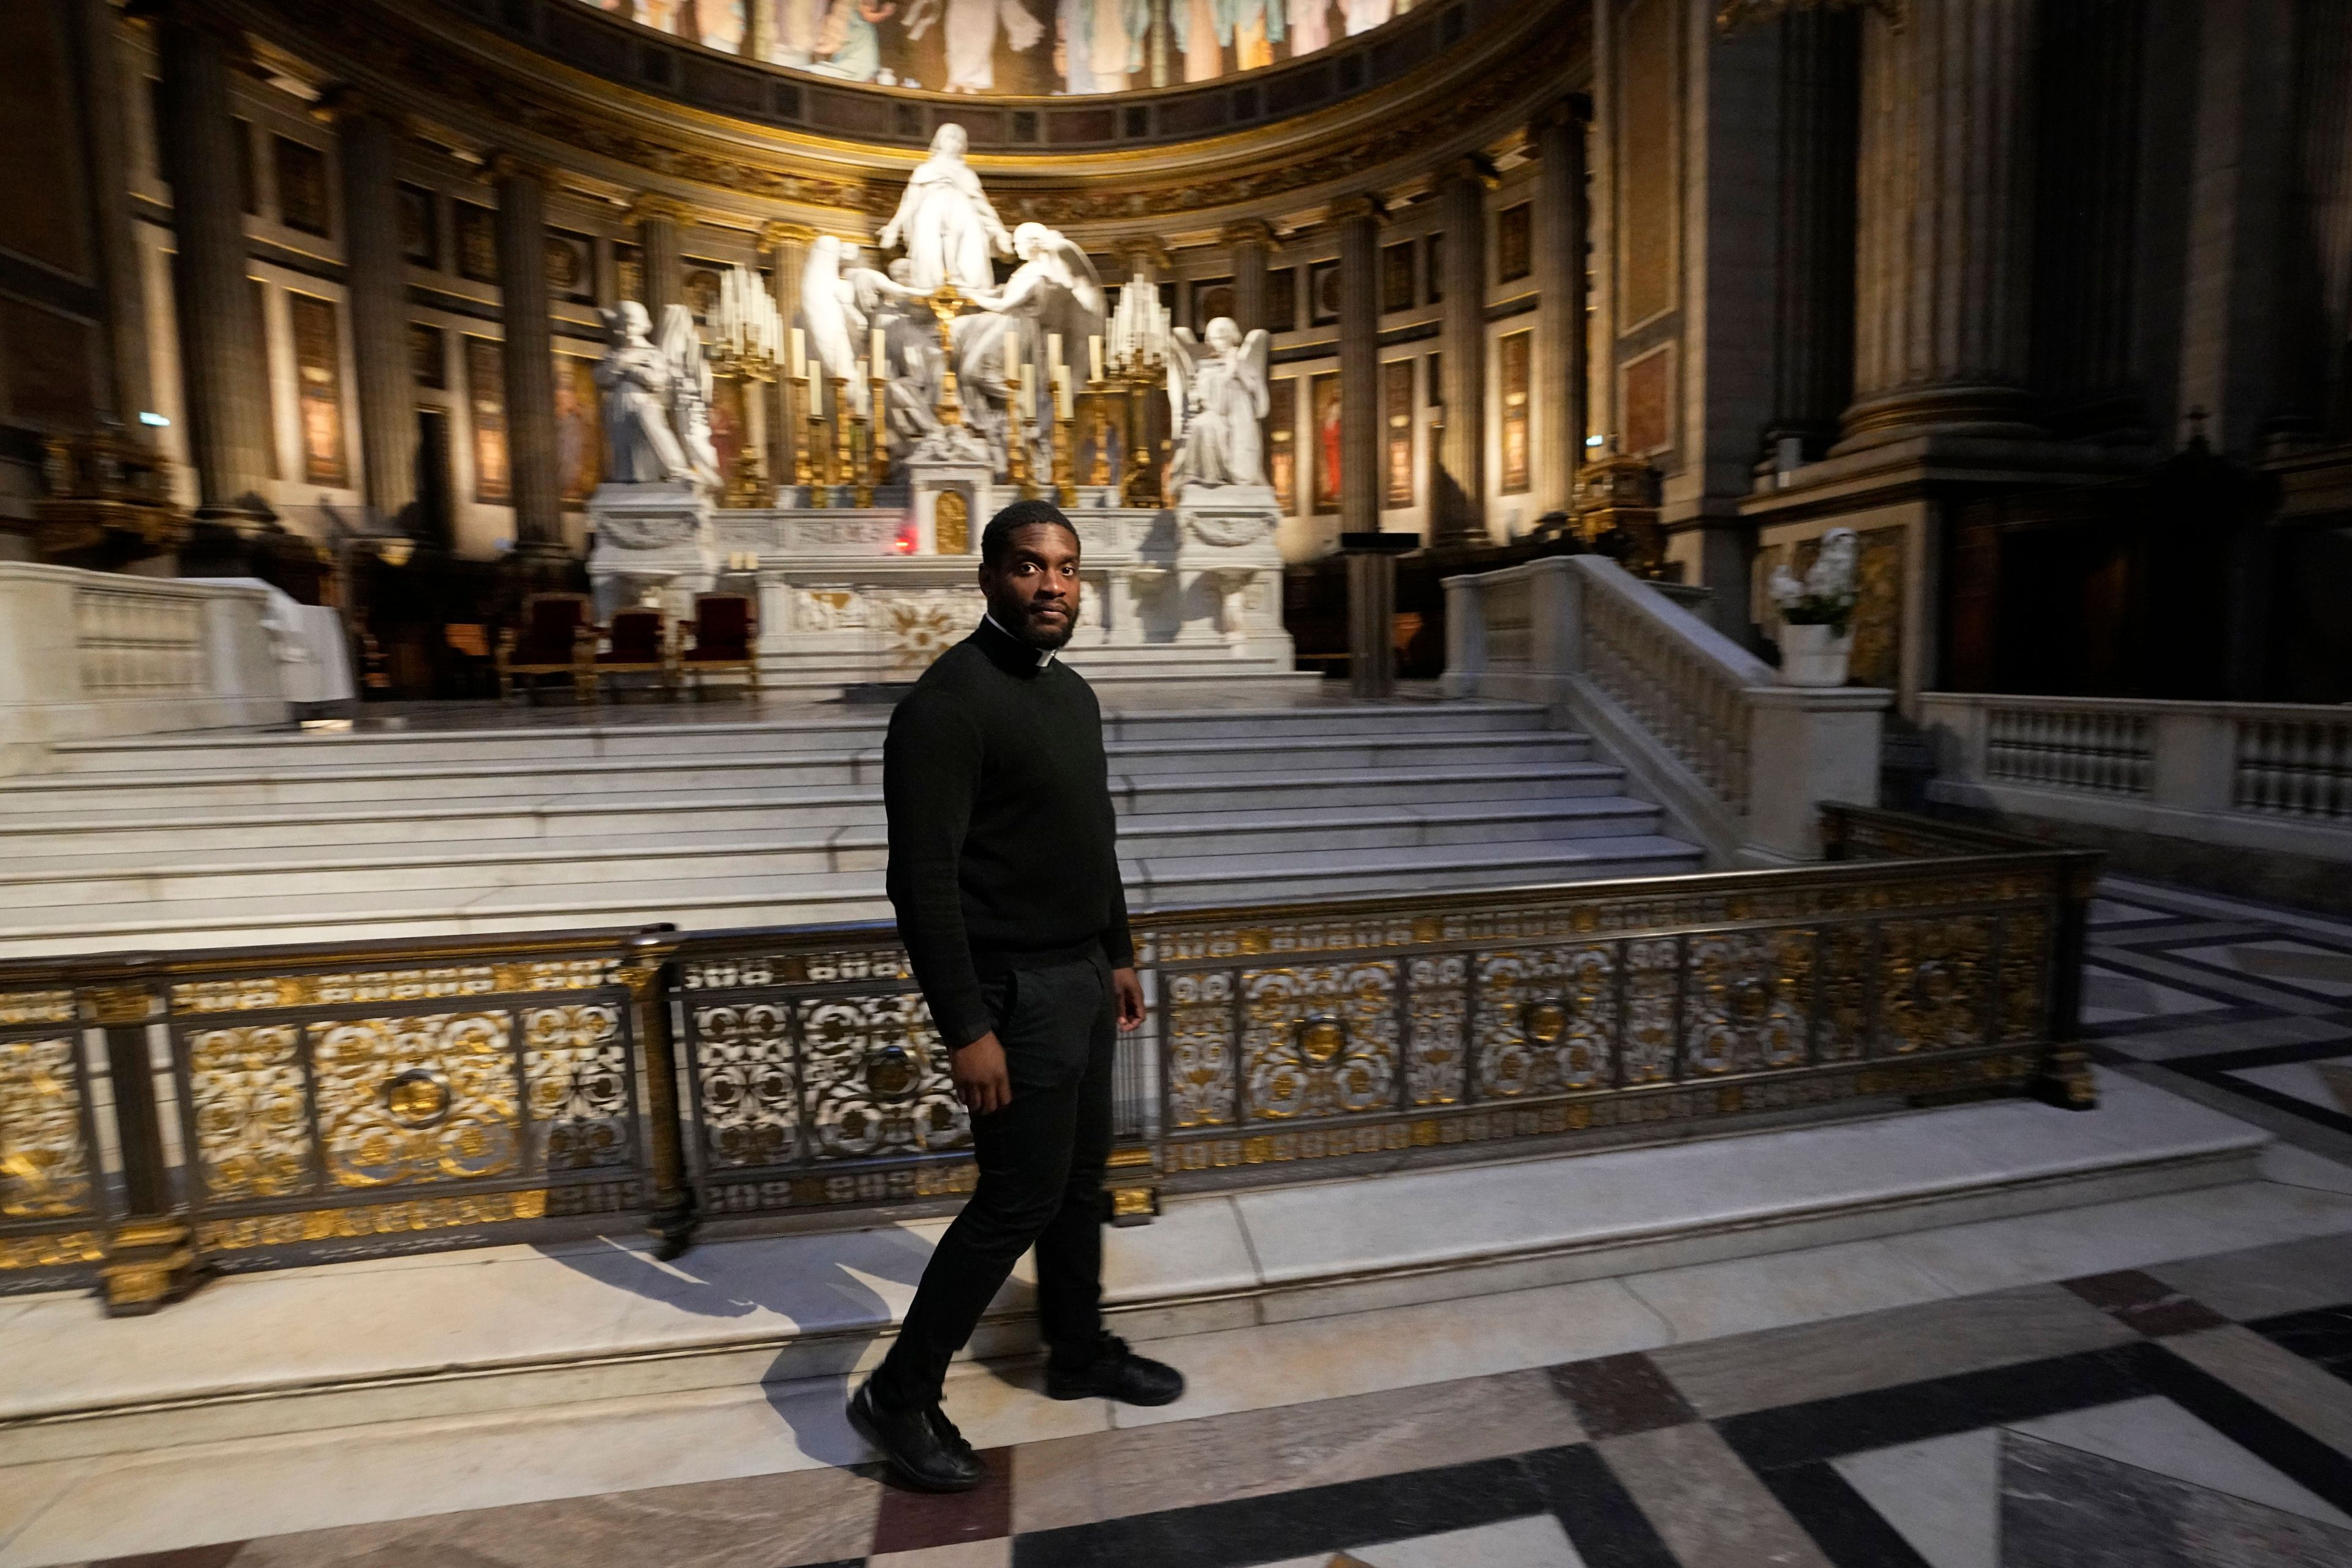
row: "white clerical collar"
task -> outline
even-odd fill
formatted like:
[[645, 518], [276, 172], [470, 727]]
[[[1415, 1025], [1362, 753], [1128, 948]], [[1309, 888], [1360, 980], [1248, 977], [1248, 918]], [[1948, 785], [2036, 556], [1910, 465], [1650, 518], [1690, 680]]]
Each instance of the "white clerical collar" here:
[[[1036, 667], [1041, 671], [1053, 663], [1058, 650], [1053, 649], [1038, 650]], [[1016, 637], [993, 618], [992, 613], [984, 611], [984, 620], [1001, 633], [1017, 642], [1024, 640]]]

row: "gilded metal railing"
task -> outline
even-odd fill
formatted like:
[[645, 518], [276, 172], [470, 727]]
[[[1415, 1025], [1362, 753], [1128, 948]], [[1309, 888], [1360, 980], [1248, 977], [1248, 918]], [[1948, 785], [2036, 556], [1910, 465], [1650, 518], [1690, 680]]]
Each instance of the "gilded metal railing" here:
[[[879, 1210], [951, 1199], [972, 1186], [969, 1125], [896, 931], [880, 924], [688, 934], [660, 929], [0, 964], [0, 1289], [100, 1277], [112, 1310], [151, 1310], [209, 1268], [250, 1268], [646, 1224], [680, 1250], [701, 1217]], [[2089, 1090], [2074, 1025], [2085, 902], [2097, 857], [1863, 808], [1826, 807], [1832, 863], [1765, 871], [1144, 914], [1135, 926], [1151, 1016], [1118, 1047], [1111, 1190], [1118, 1219], [1148, 1219], [1164, 1184], [1271, 1178], [1527, 1138], [1607, 1140], [1735, 1118], [2034, 1086], [2080, 1104]]]

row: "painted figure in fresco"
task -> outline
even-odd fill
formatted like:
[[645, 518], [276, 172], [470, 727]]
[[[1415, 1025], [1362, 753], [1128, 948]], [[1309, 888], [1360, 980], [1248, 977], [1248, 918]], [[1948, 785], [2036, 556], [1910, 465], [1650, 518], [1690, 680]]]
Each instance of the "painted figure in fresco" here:
[[[1025, 51], [1034, 47], [1044, 36], [1044, 26], [1017, 0], [944, 0], [945, 18], [944, 29], [949, 77], [945, 89], [950, 92], [979, 93], [992, 91], [995, 42], [1001, 26], [1013, 51]], [[915, 0], [905, 22], [909, 40], [921, 38], [940, 14], [942, 0]]]
[[968, 137], [960, 124], [940, 125], [931, 143], [929, 158], [912, 173], [897, 212], [878, 237], [884, 249], [902, 243], [912, 268], [912, 285], [926, 293], [949, 280], [968, 295], [992, 286], [990, 257], [1012, 249], [1012, 239], [965, 159]]
[[1391, 20], [1397, 9], [1393, 0], [1342, 0], [1347, 35], [1352, 37], [1369, 31]]
[[1270, 407], [1267, 371], [1271, 343], [1270, 333], [1260, 328], [1244, 336], [1231, 317], [1220, 317], [1208, 323], [1205, 346], [1185, 327], [1174, 329], [1169, 369], [1176, 449], [1170, 479], [1174, 487], [1265, 486], [1261, 427]]
[[813, 72], [858, 81], [876, 81], [881, 73], [880, 37], [877, 25], [896, 14], [896, 4], [871, 5], [866, 0], [833, 0], [814, 37], [806, 68]]
[[691, 479], [692, 470], [671, 421], [670, 412], [675, 376], [669, 358], [648, 340], [650, 320], [643, 304], [625, 300], [618, 307], [603, 312], [608, 331], [609, 348], [597, 365], [593, 376], [603, 396], [604, 419], [610, 453], [609, 475], [613, 482], [624, 484], [671, 482]]
[[1329, 15], [1332, 0], [1285, 0], [1292, 58], [1327, 47], [1330, 43]]
[[1066, 92], [1076, 93], [1126, 91], [1130, 77], [1142, 70], [1150, 20], [1150, 0], [1059, 0], [1057, 17], [1059, 64]]

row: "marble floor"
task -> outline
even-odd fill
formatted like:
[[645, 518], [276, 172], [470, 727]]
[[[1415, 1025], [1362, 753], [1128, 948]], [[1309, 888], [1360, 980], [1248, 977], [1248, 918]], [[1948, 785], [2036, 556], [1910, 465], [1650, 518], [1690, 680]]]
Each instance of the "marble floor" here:
[[[1407, 1386], [1204, 1415], [1192, 1398], [1159, 1419], [1007, 1442], [1003, 1424], [978, 1423], [992, 1474], [976, 1493], [940, 1500], [890, 1487], [868, 1461], [453, 1511], [242, 1540], [214, 1539], [201, 1499], [188, 1500], [182, 1549], [96, 1560], [107, 1568], [785, 1568], [856, 1563], [927, 1568], [2344, 1568], [2352, 1550], [2352, 1242], [2338, 1235]], [[61, 1561], [29, 1551], [47, 1531], [0, 1497], [8, 1562]], [[1034, 1373], [1013, 1366], [970, 1373], [1026, 1389]], [[1059, 1408], [1008, 1387], [999, 1390], [1042, 1415]], [[1212, 1359], [1194, 1363], [1211, 1384], [1235, 1379]], [[950, 1396], [969, 1419], [981, 1401], [967, 1385]], [[1165, 1352], [1187, 1361], [1207, 1347], [1173, 1344]], [[679, 1436], [649, 1426], [649, 1445]]]

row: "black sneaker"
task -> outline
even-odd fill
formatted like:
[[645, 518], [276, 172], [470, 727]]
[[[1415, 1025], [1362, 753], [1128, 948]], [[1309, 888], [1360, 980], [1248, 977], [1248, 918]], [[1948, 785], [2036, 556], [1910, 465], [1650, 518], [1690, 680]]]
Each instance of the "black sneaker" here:
[[953, 1493], [971, 1489], [986, 1477], [985, 1466], [936, 1405], [904, 1413], [878, 1404], [872, 1398], [870, 1382], [860, 1387], [848, 1404], [846, 1413], [852, 1427], [881, 1454], [902, 1480], [919, 1490]]
[[1134, 1353], [1123, 1340], [1106, 1332], [1099, 1337], [1092, 1360], [1075, 1367], [1049, 1358], [1045, 1393], [1056, 1401], [1099, 1397], [1141, 1406], [1165, 1405], [1178, 1400], [1185, 1391], [1183, 1374], [1169, 1365]]

